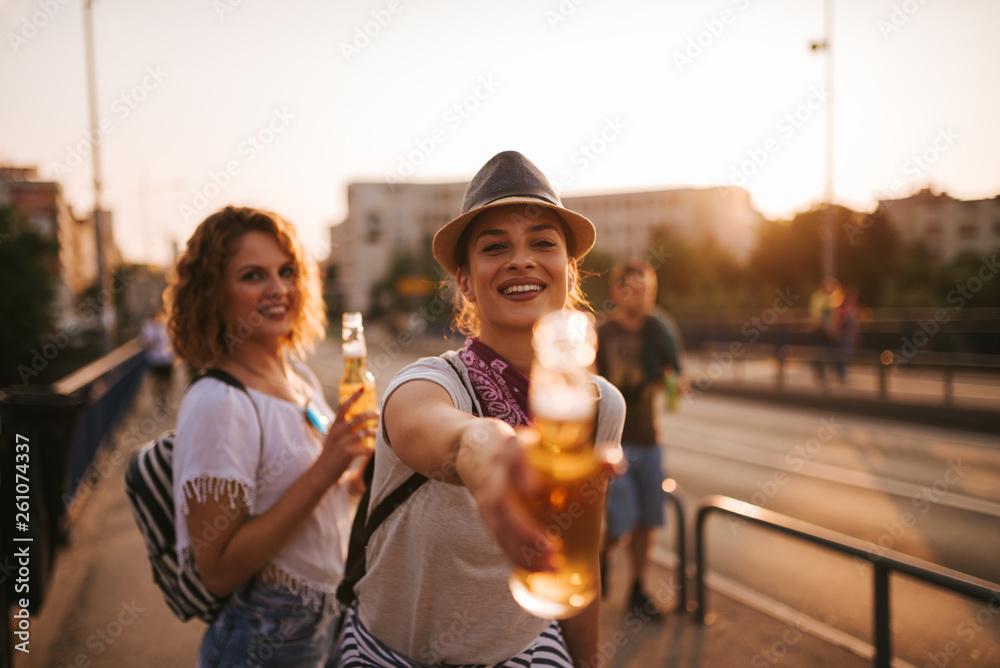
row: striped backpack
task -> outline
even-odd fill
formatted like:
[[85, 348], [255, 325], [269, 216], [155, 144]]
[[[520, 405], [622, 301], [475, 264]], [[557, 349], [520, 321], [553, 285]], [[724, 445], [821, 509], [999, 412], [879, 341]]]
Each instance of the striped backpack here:
[[[167, 431], [132, 454], [125, 475], [125, 490], [134, 516], [144, 540], [153, 573], [153, 580], [161, 590], [170, 609], [183, 621], [196, 617], [209, 624], [217, 617], [228, 597], [218, 597], [205, 587], [191, 559], [183, 568], [179, 568], [176, 550], [176, 533], [172, 467], [174, 431]], [[244, 392], [251, 401], [261, 429], [261, 450], [263, 446], [263, 430], [257, 408], [245, 387], [238, 379], [219, 369], [209, 369], [191, 381], [191, 385], [204, 377], [213, 377]]]

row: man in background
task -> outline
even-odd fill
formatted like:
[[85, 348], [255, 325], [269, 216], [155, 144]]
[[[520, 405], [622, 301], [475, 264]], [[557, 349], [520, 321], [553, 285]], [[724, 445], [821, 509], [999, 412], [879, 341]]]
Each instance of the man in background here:
[[606, 500], [607, 532], [602, 562], [602, 588], [608, 550], [624, 538], [628, 538], [633, 577], [628, 602], [629, 609], [640, 608], [657, 619], [663, 615], [646, 592], [643, 582], [647, 568], [651, 537], [654, 530], [664, 525], [663, 468], [662, 451], [657, 439], [655, 419], [656, 399], [668, 376], [682, 373], [676, 347], [666, 326], [652, 314], [657, 294], [656, 273], [649, 264], [634, 259], [614, 266], [611, 272], [611, 295], [616, 307], [605, 323], [598, 328], [597, 371], [621, 391], [626, 403], [626, 415], [621, 442], [628, 462], [628, 472], [610, 483]]

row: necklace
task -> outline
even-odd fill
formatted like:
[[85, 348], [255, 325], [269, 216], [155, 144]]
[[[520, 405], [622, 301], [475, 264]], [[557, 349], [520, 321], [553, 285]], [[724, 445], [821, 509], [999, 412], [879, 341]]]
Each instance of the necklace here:
[[284, 379], [284, 385], [280, 386], [276, 384], [274, 379], [258, 371], [235, 357], [230, 356], [229, 359], [246, 370], [267, 382], [273, 389], [278, 387], [291, 393], [296, 399], [294, 403], [298, 403], [297, 392], [303, 392], [306, 397], [304, 408], [304, 414], [307, 422], [315, 428], [321, 434], [326, 435], [332, 420], [312, 398], [311, 392], [301, 386], [304, 382], [293, 370], [293, 374], [298, 381], [299, 387], [294, 387], [286, 375]]
[[260, 372], [249, 365], [234, 357], [230, 356], [229, 359], [244, 369], [267, 382], [273, 389], [279, 389], [289, 393], [296, 399], [294, 403], [299, 403], [298, 398], [299, 394], [303, 392], [301, 385], [297, 387], [291, 382], [287, 375], [283, 378], [284, 383], [278, 383], [275, 378], [271, 377]]

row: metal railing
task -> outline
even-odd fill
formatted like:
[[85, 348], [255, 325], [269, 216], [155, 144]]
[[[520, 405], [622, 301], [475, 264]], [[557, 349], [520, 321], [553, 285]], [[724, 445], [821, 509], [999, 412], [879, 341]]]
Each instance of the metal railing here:
[[[106, 436], [130, 404], [137, 390], [146, 366], [146, 354], [138, 340], [134, 340], [49, 386], [9, 386], [0, 391], [0, 470], [14, 462], [15, 444], [21, 444], [22, 472], [17, 489], [32, 521], [21, 524], [19, 539], [31, 544], [36, 557], [26, 567], [31, 596], [27, 604], [27, 613], [34, 614], [42, 607], [57, 552], [64, 543], [68, 531], [67, 508]], [[8, 623], [16, 600], [10, 574], [14, 563], [4, 551], [0, 568], [0, 668], [12, 665], [12, 626]], [[14, 506], [14, 485], [0, 488], [0, 499], [6, 507]], [[4, 521], [14, 522], [12, 513]]]
[[688, 600], [687, 573], [687, 557], [686, 540], [685, 515], [683, 505], [679, 497], [674, 493], [664, 489], [664, 495], [668, 504], [673, 506], [675, 510], [676, 530], [675, 534], [677, 557], [678, 555], [679, 593], [678, 610], [682, 611], [686, 610]]
[[892, 655], [890, 625], [889, 575], [894, 571], [987, 603], [1000, 599], [1000, 585], [983, 580], [857, 539], [852, 537], [725, 496], [713, 495], [703, 499], [698, 508], [696, 520], [696, 566], [697, 570], [696, 591], [697, 600], [696, 621], [704, 624], [706, 611], [705, 590], [705, 524], [712, 513], [729, 514], [770, 529], [871, 562], [874, 569], [873, 610], [874, 659], [872, 664], [877, 668], [890, 668]]
[[139, 339], [133, 339], [117, 348], [106, 355], [53, 384], [51, 389], [58, 394], [79, 397], [87, 406], [80, 417], [69, 450], [67, 477], [65, 484], [65, 494], [72, 497], [94, 458], [101, 443], [128, 406], [137, 391], [147, 365], [145, 351]]

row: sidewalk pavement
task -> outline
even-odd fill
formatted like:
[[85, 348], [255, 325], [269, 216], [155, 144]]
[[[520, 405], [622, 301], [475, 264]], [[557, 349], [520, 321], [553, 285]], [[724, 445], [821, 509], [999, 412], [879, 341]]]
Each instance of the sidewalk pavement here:
[[[68, 545], [59, 554], [41, 611], [31, 619], [30, 654], [15, 652], [15, 668], [121, 667], [140, 665], [146, 668], [173, 668], [193, 665], [205, 624], [197, 621], [181, 623], [169, 611], [152, 579], [143, 544], [124, 495], [123, 476], [129, 453], [164, 430], [173, 428], [182, 385], [178, 380], [170, 406], [154, 404], [147, 380], [112, 440], [114, 447], [101, 453], [88, 479], [94, 484], [76, 511]], [[601, 662], [590, 660], [588, 666], [604, 665], [616, 668], [646, 668], [653, 665], [713, 668], [734, 666], [861, 667], [871, 662], [710, 590], [709, 594], [713, 625], [697, 625], [689, 614], [679, 611], [669, 612], [663, 621], [651, 621], [644, 610], [625, 611], [627, 592], [624, 572], [625, 554], [611, 553], [610, 583], [602, 614]], [[676, 608], [677, 573], [653, 563], [647, 578], [651, 594], [667, 611]], [[335, 361], [321, 351], [317, 373], [327, 386], [339, 376]]]

